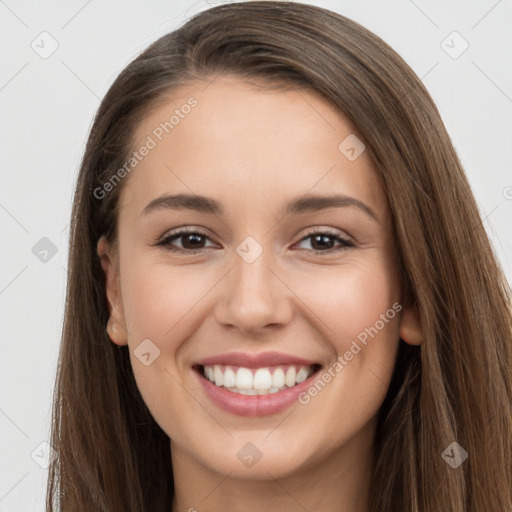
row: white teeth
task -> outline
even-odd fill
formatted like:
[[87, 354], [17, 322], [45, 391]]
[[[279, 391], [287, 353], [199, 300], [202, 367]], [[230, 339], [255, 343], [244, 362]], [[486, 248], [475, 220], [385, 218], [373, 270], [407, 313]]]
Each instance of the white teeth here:
[[252, 372], [246, 368], [241, 367], [237, 369], [236, 378], [236, 387], [241, 390], [247, 390], [253, 388], [253, 381]]
[[224, 380], [223, 385], [226, 387], [235, 387], [236, 385], [236, 376], [234, 371], [230, 368], [226, 368], [224, 372]]
[[235, 387], [233, 388], [227, 388], [231, 391], [241, 394], [246, 395], [257, 395], [258, 393], [256, 390], [252, 389], [239, 389]]
[[204, 373], [205, 377], [217, 386], [223, 386], [230, 391], [245, 395], [264, 395], [277, 392], [292, 387], [305, 381], [312, 373], [312, 367], [298, 366], [300, 367], [290, 366], [286, 371], [281, 367], [261, 368], [254, 370], [242, 367], [233, 367], [221, 365], [209, 365], [204, 367]]
[[285, 383], [288, 387], [290, 387], [294, 386], [296, 382], [295, 380], [296, 372], [295, 367], [291, 366], [286, 372]]
[[280, 388], [284, 386], [285, 384], [285, 376], [284, 372], [282, 368], [277, 368], [274, 372], [272, 376], [272, 387], [276, 388]]
[[214, 369], [214, 376], [215, 384], [218, 386], [222, 386], [223, 384], [223, 373], [219, 366], [215, 364]]
[[308, 372], [304, 369], [300, 369], [295, 378], [297, 383], [301, 383], [305, 381], [306, 380], [308, 376]]
[[266, 368], [260, 368], [255, 372], [253, 385], [252, 387], [257, 390], [269, 390], [272, 386], [272, 377], [269, 370]]
[[281, 391], [285, 389], [289, 389], [285, 386], [284, 386], [280, 388], [271, 387], [267, 390], [244, 389], [240, 389], [236, 387], [231, 387], [225, 388], [234, 393], [245, 395], [266, 395], [270, 393], [275, 393], [279, 391]]

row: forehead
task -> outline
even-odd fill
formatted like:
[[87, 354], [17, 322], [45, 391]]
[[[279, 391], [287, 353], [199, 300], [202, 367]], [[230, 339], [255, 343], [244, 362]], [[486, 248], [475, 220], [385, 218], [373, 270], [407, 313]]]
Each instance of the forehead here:
[[[257, 204], [263, 206], [266, 201], [282, 201], [285, 195], [292, 197], [310, 192], [324, 193], [336, 191], [370, 202], [382, 217], [386, 212], [386, 199], [368, 152], [363, 150], [363, 138], [350, 120], [321, 96], [308, 90], [289, 88], [282, 90], [245, 82], [235, 77], [221, 76], [211, 81], [197, 81], [175, 90], [146, 117], [136, 131], [134, 151], [147, 147], [129, 176], [121, 197], [121, 211], [126, 204], [140, 212], [149, 201], [166, 193], [191, 193], [216, 196], [224, 203], [252, 209]], [[346, 157], [347, 145], [362, 153], [355, 159]]]

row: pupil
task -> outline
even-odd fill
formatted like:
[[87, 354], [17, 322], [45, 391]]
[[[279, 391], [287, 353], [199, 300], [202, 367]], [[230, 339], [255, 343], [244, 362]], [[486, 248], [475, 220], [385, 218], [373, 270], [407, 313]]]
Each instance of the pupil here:
[[[315, 245], [317, 241], [320, 240], [330, 239], [331, 238], [330, 235], [314, 235]], [[329, 244], [328, 242], [327, 244], [328, 248], [332, 247], [332, 239]], [[320, 244], [320, 246], [325, 248], [327, 246]]]
[[[196, 239], [196, 243], [198, 238], [199, 240], [199, 246], [201, 242], [202, 235], [196, 234], [189, 234], [183, 239], [186, 241], [190, 240], [191, 239]], [[193, 242], [192, 245], [193, 247], [191, 248], [196, 248], [193, 246], [198, 245]], [[182, 244], [186, 247], [188, 244], [186, 243]]]

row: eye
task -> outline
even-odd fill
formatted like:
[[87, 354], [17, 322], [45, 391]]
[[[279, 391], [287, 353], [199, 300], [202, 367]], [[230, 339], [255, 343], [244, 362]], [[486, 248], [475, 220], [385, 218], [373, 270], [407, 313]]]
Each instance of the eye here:
[[[315, 254], [329, 253], [343, 251], [350, 247], [355, 247], [354, 243], [341, 237], [337, 234], [324, 229], [322, 230], [318, 230], [308, 233], [299, 243], [309, 240], [311, 240], [313, 247], [316, 245], [317, 248], [312, 251]], [[332, 240], [338, 241], [341, 246], [340, 248], [333, 248], [333, 244]], [[323, 249], [319, 250], [318, 248], [323, 248]]]
[[[201, 246], [205, 239], [208, 239], [208, 235], [201, 231], [197, 230], [184, 230], [177, 232], [168, 234], [154, 245], [163, 247], [169, 251], [183, 253], [194, 253], [202, 251], [205, 248]], [[172, 241], [182, 238], [183, 240], [181, 248], [173, 246]]]

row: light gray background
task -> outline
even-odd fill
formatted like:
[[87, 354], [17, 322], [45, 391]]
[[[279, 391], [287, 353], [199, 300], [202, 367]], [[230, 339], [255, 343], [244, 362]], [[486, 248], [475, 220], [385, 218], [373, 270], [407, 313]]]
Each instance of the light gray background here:
[[[43, 444], [48, 437], [51, 396], [62, 323], [66, 277], [68, 228], [73, 188], [88, 131], [99, 102], [120, 70], [157, 37], [177, 27], [193, 14], [222, 2], [192, 1], [117, 1], [83, 0], [38, 2], [32, 1], [0, 0], [1, 45], [0, 88], [0, 221], [1, 237], [0, 308], [1, 312], [0, 399], [0, 512], [43, 511], [47, 471], [42, 468], [50, 450]], [[511, 246], [512, 188], [511, 128], [512, 124], [512, 0], [449, 1], [405, 0], [382, 1], [354, 0], [310, 1], [360, 22], [388, 42], [420, 76], [436, 102], [470, 180], [492, 242], [510, 281], [512, 274]], [[58, 42], [58, 50], [45, 60], [31, 48], [32, 41], [48, 49], [50, 42], [37, 37], [45, 30]], [[45, 236], [56, 246], [57, 252], [44, 263], [31, 250]], [[452, 58], [442, 47], [458, 54], [464, 41], [448, 35], [456, 30], [470, 45], [458, 58]]]

